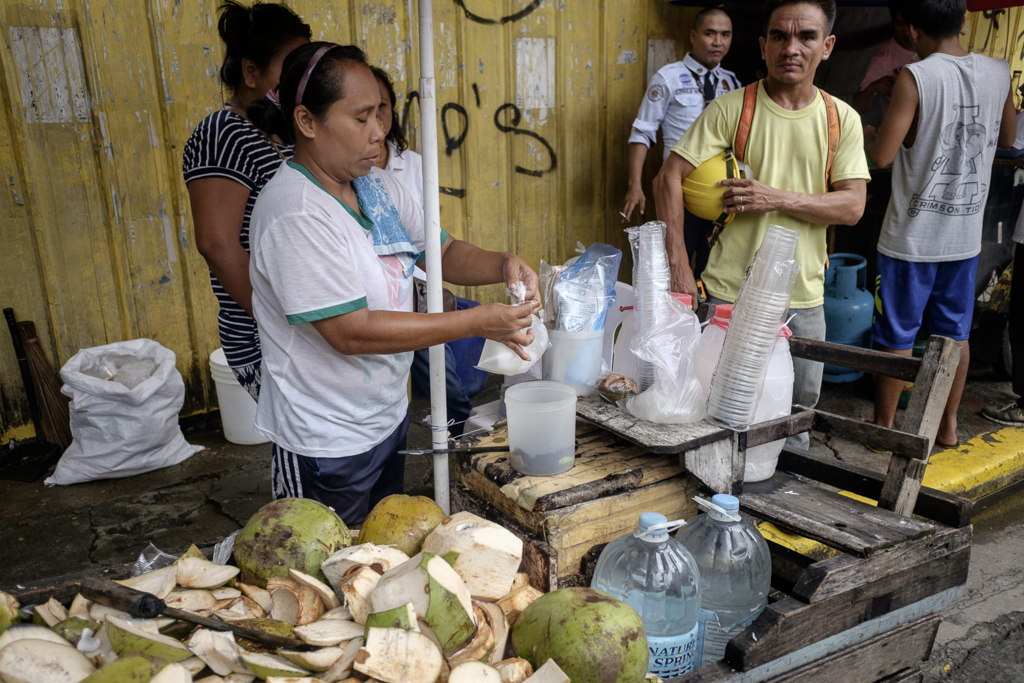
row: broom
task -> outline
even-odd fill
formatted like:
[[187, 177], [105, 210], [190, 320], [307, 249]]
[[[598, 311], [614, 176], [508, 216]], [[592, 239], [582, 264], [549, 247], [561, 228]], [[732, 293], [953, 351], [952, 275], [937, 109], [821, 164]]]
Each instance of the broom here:
[[60, 446], [62, 452], [70, 445], [73, 439], [70, 428], [69, 399], [61, 393], [62, 381], [47, 359], [38, 339], [34, 323], [30, 321], [22, 321], [17, 324], [24, 342], [36, 394], [43, 410], [44, 433], [47, 440]]

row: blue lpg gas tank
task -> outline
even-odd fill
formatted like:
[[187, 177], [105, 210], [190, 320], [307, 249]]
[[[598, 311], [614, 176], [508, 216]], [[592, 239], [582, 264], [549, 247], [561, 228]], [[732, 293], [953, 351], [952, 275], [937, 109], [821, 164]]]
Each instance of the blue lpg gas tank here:
[[[874, 297], [865, 289], [867, 260], [863, 257], [848, 253], [838, 253], [830, 256], [829, 266], [825, 274], [824, 297], [824, 313], [826, 325], [826, 341], [864, 348], [869, 348], [874, 301]], [[863, 373], [831, 365], [825, 365], [823, 379], [832, 383], [850, 382], [859, 379]]]

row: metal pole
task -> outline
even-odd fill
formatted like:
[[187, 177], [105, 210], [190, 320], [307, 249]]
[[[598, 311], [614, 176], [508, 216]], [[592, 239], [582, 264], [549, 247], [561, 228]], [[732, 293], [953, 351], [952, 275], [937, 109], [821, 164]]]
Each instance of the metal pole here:
[[[419, 0], [419, 30], [421, 73], [419, 89], [423, 171], [424, 217], [426, 248], [427, 298], [429, 312], [441, 312], [443, 308], [440, 237], [437, 124], [436, 96], [435, 92], [432, 0]], [[432, 443], [434, 449], [447, 449], [447, 428], [445, 354], [444, 345], [429, 348]], [[433, 459], [434, 494], [437, 504], [450, 515], [448, 461], [448, 454], [434, 454]]]

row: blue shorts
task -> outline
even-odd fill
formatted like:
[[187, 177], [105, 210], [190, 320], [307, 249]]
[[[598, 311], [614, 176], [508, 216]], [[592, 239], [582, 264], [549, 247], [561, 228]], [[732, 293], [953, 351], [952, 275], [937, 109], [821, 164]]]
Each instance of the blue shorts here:
[[404, 419], [382, 443], [362, 454], [344, 457], [316, 458], [293, 453], [274, 443], [272, 451], [272, 488], [274, 500], [289, 497], [302, 497], [316, 500], [330, 507], [350, 526], [360, 525], [372, 507], [388, 495], [404, 493], [405, 456], [397, 454], [399, 450], [405, 449], [410, 419], [408, 412]]
[[975, 280], [979, 258], [944, 262], [911, 262], [893, 258], [877, 253], [875, 305], [871, 335], [875, 343], [896, 350], [911, 349], [922, 324], [930, 334], [945, 336], [958, 341], [968, 340], [971, 329], [975, 296]]

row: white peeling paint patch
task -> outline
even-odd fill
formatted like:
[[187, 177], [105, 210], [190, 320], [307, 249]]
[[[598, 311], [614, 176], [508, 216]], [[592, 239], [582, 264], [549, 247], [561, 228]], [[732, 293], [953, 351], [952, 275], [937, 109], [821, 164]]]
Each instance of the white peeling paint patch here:
[[459, 88], [459, 78], [456, 26], [450, 23], [440, 23], [438, 36], [440, 47], [437, 72], [439, 77], [439, 90], [442, 91], [449, 88]]
[[[554, 38], [517, 38], [515, 42], [517, 85], [517, 105], [521, 110], [550, 108], [555, 106], [555, 69], [556, 59]], [[546, 112], [538, 112], [538, 117], [543, 118]]]
[[12, 54], [17, 74], [26, 123], [65, 123], [74, 121], [89, 122], [91, 106], [85, 83], [81, 45], [75, 30], [54, 27], [12, 26], [9, 30]]
[[108, 161], [113, 161], [112, 145], [109, 138], [107, 128], [107, 115], [103, 112], [99, 112], [97, 116], [99, 123], [104, 150]]
[[664, 66], [678, 60], [676, 45], [676, 41], [671, 39], [649, 39], [648, 44], [647, 67], [647, 81], [649, 84], [654, 74]]
[[637, 55], [635, 50], [626, 49], [621, 51], [617, 59], [616, 63], [620, 65], [627, 64], [632, 64], [637, 62]]
[[160, 215], [164, 230], [164, 234], [167, 251], [168, 262], [176, 262], [178, 258], [175, 246], [175, 235], [171, 220], [167, 213], [162, 211]]

